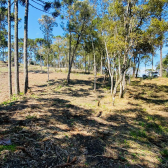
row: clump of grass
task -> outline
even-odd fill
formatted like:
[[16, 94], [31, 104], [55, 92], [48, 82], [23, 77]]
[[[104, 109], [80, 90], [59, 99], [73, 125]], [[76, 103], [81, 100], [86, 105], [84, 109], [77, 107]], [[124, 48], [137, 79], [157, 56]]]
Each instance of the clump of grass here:
[[27, 118], [25, 119], [37, 119], [37, 116], [35, 115], [29, 115], [25, 117]]
[[161, 151], [160, 154], [164, 157], [168, 158], [168, 149], [165, 149]]
[[55, 89], [55, 91], [56, 91], [62, 88], [63, 86], [62, 85], [58, 85]]
[[12, 151], [12, 152], [16, 150], [16, 145], [0, 145], [0, 154], [1, 152], [1, 151], [6, 150]]
[[138, 131], [132, 131], [131, 130], [130, 135], [137, 139], [138, 137], [142, 137], [146, 138], [147, 136], [146, 132], [144, 130], [140, 130]]
[[145, 123], [141, 121], [140, 123], [139, 121], [139, 125], [143, 127], [145, 127]]

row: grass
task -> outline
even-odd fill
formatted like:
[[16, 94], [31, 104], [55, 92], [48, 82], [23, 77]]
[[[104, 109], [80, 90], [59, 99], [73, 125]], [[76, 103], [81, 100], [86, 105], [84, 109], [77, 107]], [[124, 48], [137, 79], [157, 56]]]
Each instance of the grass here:
[[34, 119], [37, 119], [37, 116], [35, 115], [29, 115], [25, 117], [27, 118], [25, 119], [32, 119], [30, 120]]
[[[35, 91], [29, 98], [29, 104], [42, 104], [42, 108], [31, 108], [31, 115], [23, 114], [24, 110], [19, 112], [16, 117], [23, 117], [22, 120], [27, 120], [35, 123], [37, 116], [32, 114], [39, 113], [39, 119], [50, 121], [52, 119], [51, 125], [54, 125], [52, 129], [56, 129], [63, 125], [60, 130], [58, 129], [58, 135], [64, 135], [62, 139], [57, 138], [57, 134], [54, 134], [55, 138], [54, 141], [57, 141], [65, 143], [67, 151], [74, 146], [80, 150], [81, 146], [85, 147], [86, 142], [90, 143], [96, 139], [106, 144], [107, 149], [111, 149], [112, 153], [107, 153], [107, 156], [111, 157], [116, 150], [118, 161], [119, 160], [125, 164], [139, 165], [142, 167], [151, 167], [147, 165], [143, 166], [143, 162], [151, 163], [153, 167], [163, 167], [162, 165], [168, 156], [168, 152], [166, 138], [168, 134], [167, 112], [158, 110], [168, 105], [167, 99], [168, 99], [166, 86], [159, 86], [158, 80], [145, 80], [141, 82], [139, 78], [136, 82], [132, 81], [132, 85], [128, 87], [124, 99], [119, 99], [117, 94], [115, 106], [111, 106], [110, 86], [106, 85], [103, 88], [99, 87], [99, 91], [93, 92], [93, 87], [83, 82], [87, 77], [87, 75], [79, 74], [72, 74], [72, 82], [70, 86], [65, 86], [66, 82], [50, 83], [51, 85], [42, 88], [41, 90], [45, 90], [47, 88], [50, 92]], [[81, 88], [84, 90], [88, 90], [89, 94], [83, 97], [83, 95], [78, 97], [73, 96], [65, 91], [67, 89], [70, 93], [74, 91], [77, 92]], [[14, 96], [12, 102], [8, 101], [4, 102], [4, 105], [12, 105], [12, 103], [20, 99], [20, 97]], [[52, 137], [50, 133], [49, 127], [47, 128], [41, 124], [40, 127], [47, 132], [47, 136]], [[16, 127], [11, 131], [19, 133], [22, 128]], [[76, 84], [77, 80], [82, 80], [82, 87]], [[161, 94], [163, 100], [158, 105], [157, 103], [160, 99]], [[136, 99], [133, 97], [139, 93], [140, 96]], [[98, 112], [102, 111], [101, 116], [97, 117]], [[104, 130], [104, 133], [99, 133], [99, 129]], [[37, 97], [42, 98], [39, 100], [32, 99]], [[92, 76], [89, 80], [90, 84], [93, 78]], [[100, 100], [100, 106], [97, 105], [98, 100]], [[89, 135], [82, 133], [82, 131], [88, 133]], [[79, 135], [83, 138], [78, 139]], [[106, 153], [102, 153], [99, 155], [104, 155]], [[87, 165], [90, 166], [90, 160]], [[106, 149], [103, 145], [104, 152]], [[126, 148], [126, 152], [122, 150]], [[34, 91], [37, 88], [33, 88]], [[78, 114], [76, 115], [70, 115], [72, 114]], [[92, 148], [92, 145], [88, 147]], [[158, 144], [162, 147], [157, 146]], [[56, 74], [61, 74], [61, 72]], [[61, 81], [65, 79], [64, 77]]]
[[142, 130], [136, 130], [138, 131], [133, 130], [135, 131], [130, 131], [130, 135], [136, 139], [139, 137], [141, 137], [146, 138], [147, 136], [147, 135], [146, 131]]
[[7, 150], [12, 151], [12, 152], [16, 150], [16, 145], [0, 145], [0, 155], [3, 150]]

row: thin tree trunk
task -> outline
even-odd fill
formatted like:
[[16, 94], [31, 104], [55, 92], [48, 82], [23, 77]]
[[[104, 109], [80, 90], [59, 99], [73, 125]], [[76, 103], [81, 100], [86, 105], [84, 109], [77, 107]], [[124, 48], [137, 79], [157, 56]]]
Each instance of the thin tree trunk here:
[[28, 62], [27, 51], [28, 35], [28, 14], [29, 0], [26, 0], [25, 12], [24, 23], [24, 94], [26, 94], [28, 89], [28, 64], [27, 66]]
[[162, 77], [162, 45], [160, 45], [160, 77]]
[[85, 64], [85, 75], [86, 73], [86, 52], [84, 51]]
[[123, 73], [121, 73], [120, 78], [119, 77], [118, 82], [117, 80], [113, 91], [112, 105], [114, 106], [115, 98], [117, 92], [117, 88], [118, 86], [121, 82], [123, 78]]
[[48, 83], [49, 81], [49, 52], [48, 50], [47, 59], [47, 69], [48, 79]]
[[[122, 92], [123, 88], [122, 87], [122, 83], [120, 83], [120, 91], [119, 98], [123, 97], [122, 96]], [[119, 76], [121, 73], [121, 67], [120, 54], [119, 57]]]
[[11, 98], [12, 92], [12, 81], [11, 66], [11, 0], [8, 0], [8, 78], [9, 92], [9, 98]]
[[101, 76], [103, 74], [102, 70], [103, 64], [102, 57], [102, 53], [101, 56]]
[[94, 91], [96, 91], [96, 65], [95, 54], [93, 40], [93, 36], [92, 39], [92, 45], [94, 56]]
[[133, 71], [133, 78], [135, 78], [135, 72], [136, 68], [135, 63], [135, 58], [134, 56], [134, 60]]
[[68, 34], [70, 35], [69, 44], [69, 65], [68, 70], [69, 68], [68, 73], [67, 80], [67, 84], [69, 84], [70, 80], [70, 76], [71, 66], [70, 68], [71, 60], [71, 32]]
[[88, 74], [90, 71], [90, 56], [88, 54]]
[[[72, 64], [74, 61], [74, 57], [78, 46], [80, 41], [80, 35], [78, 35], [78, 37], [76, 45], [73, 51], [71, 60], [70, 61], [68, 74], [67, 78], [67, 82], [69, 85], [70, 80], [70, 76], [72, 65]], [[70, 59], [70, 58], [69, 57], [69, 59]]]
[[138, 66], [136, 70], [136, 79], [138, 76], [139, 69], [140, 63], [140, 59], [138, 57]]
[[154, 52], [152, 54], [152, 73], [153, 71], [153, 64]]
[[40, 60], [41, 72], [42, 74], [42, 65], [41, 54], [40, 56]]
[[15, 0], [15, 54], [14, 52], [15, 56], [15, 92], [17, 96], [19, 93], [19, 72], [18, 57], [18, 0]]

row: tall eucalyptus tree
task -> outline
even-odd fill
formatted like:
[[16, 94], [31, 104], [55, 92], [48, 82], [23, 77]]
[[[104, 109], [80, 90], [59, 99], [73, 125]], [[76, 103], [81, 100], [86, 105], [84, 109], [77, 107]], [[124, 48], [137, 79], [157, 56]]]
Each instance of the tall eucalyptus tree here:
[[19, 86], [19, 71], [18, 56], [18, 0], [14, 0], [15, 10], [15, 41], [14, 46], [15, 52], [14, 50], [15, 65], [15, 91], [16, 95], [18, 95], [20, 91]]

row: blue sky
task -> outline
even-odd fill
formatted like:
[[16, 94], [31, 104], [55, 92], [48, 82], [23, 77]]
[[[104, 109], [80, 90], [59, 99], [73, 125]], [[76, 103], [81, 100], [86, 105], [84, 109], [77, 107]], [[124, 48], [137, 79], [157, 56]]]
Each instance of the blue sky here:
[[[40, 29], [40, 26], [38, 22], [38, 19], [41, 18], [42, 15], [47, 14], [43, 12], [36, 9], [31, 6], [29, 6], [29, 15], [28, 34], [28, 38], [34, 39], [37, 38], [43, 38], [43, 35]], [[19, 18], [23, 19], [19, 25], [19, 38], [23, 38], [24, 36], [24, 29], [23, 31], [24, 25], [24, 7], [19, 5]], [[63, 35], [64, 33], [64, 32], [60, 26], [61, 21], [59, 17], [55, 19], [58, 24], [58, 27], [55, 27], [53, 31], [53, 35], [55, 36], [59, 35]], [[154, 59], [154, 68], [160, 57], [159, 53], [159, 50], [158, 50]], [[144, 75], [145, 66], [146, 65], [142, 64], [140, 66], [140, 77], [143, 73]], [[166, 47], [164, 47], [163, 50], [163, 58], [168, 52], [168, 48]], [[35, 6], [38, 6], [41, 10], [40, 6], [31, 1], [30, 2], [31, 4]], [[150, 66], [147, 66], [147, 68], [151, 68], [151, 64]], [[12, 6], [12, 10], [13, 12], [13, 8]], [[48, 13], [47, 15], [49, 15]]]
[[[31, 6], [29, 6], [29, 15], [28, 22], [29, 20], [28, 29], [28, 38], [34, 39], [37, 38], [42, 38], [44, 37], [40, 29], [40, 26], [38, 22], [38, 19], [42, 17], [41, 16], [45, 14], [50, 16], [52, 16], [48, 14], [43, 12], [36, 9]], [[23, 38], [24, 36], [24, 29], [23, 31], [24, 25], [24, 7], [19, 5], [19, 18], [23, 19], [22, 20], [20, 24], [19, 25], [19, 38]], [[55, 27], [53, 31], [53, 35], [55, 36], [59, 35], [63, 35], [64, 32], [63, 31], [61, 27], [60, 26], [60, 19], [58, 18], [56, 18], [56, 22], [58, 23], [58, 27]], [[30, 2], [31, 4], [35, 6], [37, 6], [37, 5], [38, 4], [36, 4], [31, 1]], [[38, 6], [41, 9], [42, 9], [39, 5]]]

